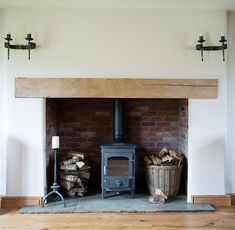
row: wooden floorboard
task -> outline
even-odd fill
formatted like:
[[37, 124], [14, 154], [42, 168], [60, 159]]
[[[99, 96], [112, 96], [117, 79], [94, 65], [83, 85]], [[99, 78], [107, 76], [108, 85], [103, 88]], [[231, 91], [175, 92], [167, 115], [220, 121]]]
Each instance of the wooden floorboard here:
[[83, 230], [96, 229], [155, 229], [163, 230], [176, 229], [204, 229], [202, 230], [211, 229], [219, 229], [223, 230], [230, 229], [235, 229], [235, 206], [230, 207], [217, 208], [215, 212], [207, 213], [209, 212], [185, 213], [148, 213], [138, 214], [128, 213], [116, 214], [118, 213], [88, 214], [17, 214], [17, 209], [0, 209], [0, 230], [11, 229], [20, 229], [25, 230], [32, 229], [36, 230], [67, 229], [79, 229]]

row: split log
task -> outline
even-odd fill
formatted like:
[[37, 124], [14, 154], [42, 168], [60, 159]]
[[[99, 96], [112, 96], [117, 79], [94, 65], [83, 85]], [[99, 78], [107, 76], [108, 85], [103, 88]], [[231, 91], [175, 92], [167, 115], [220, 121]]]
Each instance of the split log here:
[[61, 165], [60, 168], [62, 170], [67, 170], [76, 171], [77, 169], [77, 165], [75, 164], [68, 164], [66, 165]]
[[144, 160], [147, 165], [151, 165], [152, 163], [153, 162], [149, 159], [150, 158], [146, 156], [145, 155]]
[[90, 172], [86, 171], [81, 171], [81, 177], [87, 179], [91, 178], [90, 177]]
[[71, 191], [77, 193], [85, 193], [86, 191], [87, 190], [83, 187], [75, 187], [77, 188], [72, 188]]
[[77, 193], [77, 196], [82, 197], [84, 196], [84, 193]]
[[156, 189], [155, 194], [156, 195], [162, 196], [166, 201], [168, 199], [167, 195], [164, 194], [160, 189]]
[[62, 179], [61, 182], [61, 187], [67, 190], [68, 191], [72, 188], [73, 188], [75, 183], [73, 182], [72, 182], [65, 180]]
[[80, 152], [69, 152], [70, 155], [72, 155], [72, 158], [82, 160], [84, 160], [84, 153]]
[[167, 158], [169, 163], [174, 159], [172, 156], [166, 155]]
[[160, 189], [156, 189], [155, 194], [149, 197], [149, 201], [150, 203], [159, 204], [163, 204], [166, 202], [164, 201], [168, 199], [168, 198]]
[[70, 159], [63, 161], [63, 164], [66, 165], [72, 164], [77, 162], [79, 160], [77, 159]]
[[61, 175], [61, 178], [68, 181], [72, 182], [76, 182], [78, 180], [78, 176], [72, 175], [63, 175], [65, 174]]
[[82, 171], [88, 170], [92, 168], [90, 167], [92, 166], [84, 165], [79, 169]]
[[178, 166], [180, 166], [182, 164], [183, 160], [183, 156], [179, 155], [175, 156], [174, 160], [175, 158], [178, 162]]
[[77, 196], [76, 195], [76, 192], [75, 192], [71, 190], [67, 192], [67, 195], [72, 198], [73, 197]]
[[79, 169], [83, 167], [85, 164], [83, 161], [80, 161], [76, 162], [76, 164], [77, 165]]
[[169, 150], [169, 153], [171, 157], [176, 157], [177, 155], [177, 153], [173, 150]]
[[168, 153], [168, 150], [165, 146], [158, 154], [159, 157], [161, 158], [166, 154]]
[[77, 185], [83, 187], [81, 186], [85, 186], [84, 185], [82, 181], [81, 178], [78, 177], [76, 181], [76, 183]]
[[158, 195], [153, 195], [149, 197], [149, 202], [155, 204], [164, 204], [165, 202], [165, 200], [162, 196]]
[[159, 167], [162, 163], [162, 160], [156, 156], [155, 157], [156, 162], [157, 160], [157, 164]]
[[162, 161], [162, 163], [168, 162], [168, 157], [166, 156], [161, 159]]
[[152, 161], [154, 165], [159, 165], [157, 166], [161, 165], [161, 159], [158, 158], [158, 157], [151, 155], [149, 157]]

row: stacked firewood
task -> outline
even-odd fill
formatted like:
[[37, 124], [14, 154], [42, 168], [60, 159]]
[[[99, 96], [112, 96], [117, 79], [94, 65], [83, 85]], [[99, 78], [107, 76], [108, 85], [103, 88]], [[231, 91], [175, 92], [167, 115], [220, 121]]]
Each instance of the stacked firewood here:
[[170, 166], [175, 165], [182, 166], [184, 157], [180, 154], [173, 150], [169, 150], [165, 147], [157, 154], [150, 154], [149, 156], [145, 156], [144, 159], [145, 163], [148, 165], [165, 166]]
[[84, 160], [84, 153], [78, 152], [69, 152], [68, 155], [68, 159], [64, 160], [65, 161], [60, 162], [60, 184], [62, 188], [64, 195], [66, 195], [69, 197], [75, 197], [84, 196], [84, 195], [87, 191], [88, 184], [90, 177], [90, 169], [91, 167], [87, 165], [86, 164]]

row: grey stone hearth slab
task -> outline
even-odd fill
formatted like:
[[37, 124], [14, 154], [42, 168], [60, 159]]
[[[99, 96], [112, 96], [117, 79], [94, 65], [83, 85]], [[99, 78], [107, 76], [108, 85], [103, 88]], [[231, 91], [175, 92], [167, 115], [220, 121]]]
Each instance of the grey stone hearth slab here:
[[26, 206], [17, 211], [22, 214], [52, 213], [95, 213], [118, 212], [116, 213], [127, 212], [133, 213], [142, 212], [194, 212], [207, 212], [214, 211], [213, 207], [208, 204], [191, 204], [186, 202], [186, 196], [177, 196], [173, 198], [169, 198], [165, 204], [155, 205], [157, 204], [151, 204], [147, 201], [149, 196], [145, 195], [139, 195], [131, 198], [126, 195], [122, 195], [102, 199], [101, 194], [97, 194], [95, 195], [91, 195], [80, 198], [66, 199], [66, 208], [63, 207], [63, 203], [61, 201], [46, 204], [44, 208], [40, 206]]

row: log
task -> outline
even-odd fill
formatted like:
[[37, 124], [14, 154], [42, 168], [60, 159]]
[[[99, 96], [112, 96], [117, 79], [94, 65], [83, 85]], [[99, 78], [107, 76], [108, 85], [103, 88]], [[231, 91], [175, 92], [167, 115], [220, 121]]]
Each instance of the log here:
[[155, 204], [164, 204], [165, 202], [165, 200], [162, 196], [158, 195], [153, 195], [149, 197], [149, 202]]
[[76, 164], [77, 165], [79, 169], [83, 167], [85, 164], [83, 161], [80, 161], [76, 162]]
[[169, 153], [171, 157], [176, 157], [177, 155], [177, 153], [173, 150], [169, 150]]
[[77, 194], [73, 191], [71, 190], [67, 192], [67, 195], [72, 198], [73, 197], [77, 196], [75, 195]]
[[68, 181], [63, 179], [61, 179], [61, 187], [62, 187], [68, 191], [72, 188], [73, 188], [75, 183], [73, 182]]
[[91, 178], [90, 177], [90, 172], [85, 171], [81, 171], [81, 177], [87, 179]]
[[82, 181], [81, 178], [78, 177], [76, 181], [76, 184], [79, 186], [84, 186]]
[[75, 164], [68, 164], [66, 165], [61, 165], [60, 168], [62, 170], [67, 170], [76, 171], [77, 169], [77, 165]]
[[152, 163], [153, 162], [149, 159], [150, 158], [146, 156], [145, 155], [144, 160], [147, 165], [151, 165]]
[[77, 188], [72, 188], [71, 191], [77, 193], [85, 193], [86, 191], [87, 190], [83, 187], [75, 187]]
[[62, 179], [72, 182], [76, 182], [78, 180], [78, 176], [72, 175], [66, 175], [62, 174], [61, 177]]
[[64, 170], [66, 171], [62, 171], [64, 172], [60, 174], [63, 175], [61, 174], [70, 175], [80, 176], [80, 171], [76, 170]]
[[177, 157], [176, 155], [174, 159], [177, 159], [178, 161], [178, 166], [180, 166], [183, 161], [183, 156], [179, 155], [177, 155]]
[[84, 160], [84, 153], [80, 152], [71, 152], [69, 153], [73, 156], [71, 157], [74, 157], [75, 159]]
[[154, 165], [159, 165], [159, 161], [155, 159], [156, 158], [152, 155], [149, 156], [149, 157], [152, 161]]
[[162, 161], [162, 163], [168, 162], [168, 158], [169, 157], [165, 156], [161, 159]]
[[77, 193], [77, 196], [83, 197], [84, 195], [84, 193]]
[[90, 170], [91, 168], [91, 166], [85, 165], [83, 165], [80, 169], [81, 171]]
[[168, 153], [168, 150], [165, 146], [158, 154], [159, 157], [161, 158], [166, 154]]
[[156, 162], [157, 160], [157, 164], [159, 167], [162, 163], [162, 160], [156, 156], [155, 157]]
[[79, 160], [77, 159], [70, 159], [63, 161], [63, 164], [66, 165], [72, 164], [77, 162]]
[[168, 199], [167, 195], [164, 194], [160, 189], [156, 189], [155, 194], [156, 195], [162, 196], [166, 201]]
[[174, 159], [172, 156], [166, 155], [167, 158], [169, 163]]

